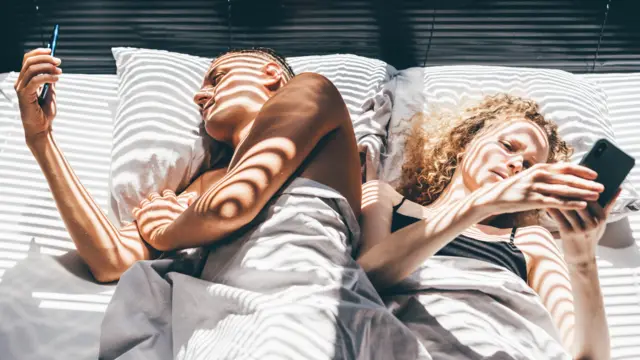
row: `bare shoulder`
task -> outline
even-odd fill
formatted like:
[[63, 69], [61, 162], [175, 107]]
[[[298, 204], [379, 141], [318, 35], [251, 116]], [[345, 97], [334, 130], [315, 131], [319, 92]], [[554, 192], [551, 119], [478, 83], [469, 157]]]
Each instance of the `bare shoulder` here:
[[389, 183], [379, 180], [370, 180], [362, 185], [363, 208], [367, 203], [373, 202], [371, 201], [383, 202], [392, 206], [398, 204], [402, 199], [402, 195], [395, 190]]
[[225, 165], [225, 167], [218, 168], [206, 171], [196, 178], [183, 192], [195, 192], [200, 195], [221, 180], [228, 172], [228, 169]]
[[523, 251], [535, 258], [546, 257], [555, 257], [560, 254], [560, 250], [551, 232], [547, 228], [537, 225], [519, 228], [515, 240], [516, 245]]

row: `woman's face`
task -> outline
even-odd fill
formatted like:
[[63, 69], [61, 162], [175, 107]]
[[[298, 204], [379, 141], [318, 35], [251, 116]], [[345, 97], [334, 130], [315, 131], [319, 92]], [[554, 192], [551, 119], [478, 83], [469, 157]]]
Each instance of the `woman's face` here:
[[537, 163], [546, 162], [548, 157], [549, 145], [546, 133], [537, 125], [524, 119], [511, 121], [497, 125], [481, 135], [475, 137], [467, 147], [462, 157], [462, 162], [459, 168], [462, 172], [463, 181], [467, 189], [471, 191], [494, 183], [515, 175]]

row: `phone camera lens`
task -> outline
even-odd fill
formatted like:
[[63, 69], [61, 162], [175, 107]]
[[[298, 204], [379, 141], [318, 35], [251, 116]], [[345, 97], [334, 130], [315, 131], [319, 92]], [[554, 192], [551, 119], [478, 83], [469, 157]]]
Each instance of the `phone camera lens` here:
[[603, 143], [599, 145], [596, 150], [596, 156], [599, 157], [603, 152], [606, 148], [607, 147], [606, 144]]

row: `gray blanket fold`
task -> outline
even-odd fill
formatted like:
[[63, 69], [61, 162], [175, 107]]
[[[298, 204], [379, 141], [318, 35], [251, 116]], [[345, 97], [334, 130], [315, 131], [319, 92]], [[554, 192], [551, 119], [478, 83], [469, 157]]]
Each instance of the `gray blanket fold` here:
[[200, 278], [172, 270], [190, 267], [175, 263], [189, 259], [147, 261], [138, 263], [124, 274], [108, 307], [102, 327], [100, 354], [103, 359], [351, 359], [431, 359], [415, 336], [386, 309], [381, 299], [351, 254], [359, 238], [359, 227], [347, 201], [333, 189], [310, 180], [297, 178], [267, 205], [253, 226], [232, 241], [210, 248]]
[[421, 268], [383, 297], [389, 309], [408, 327], [414, 332], [434, 359], [524, 359], [571, 359], [561, 344], [550, 315], [535, 292], [519, 277], [506, 269], [488, 262], [460, 257], [436, 256], [424, 262]]

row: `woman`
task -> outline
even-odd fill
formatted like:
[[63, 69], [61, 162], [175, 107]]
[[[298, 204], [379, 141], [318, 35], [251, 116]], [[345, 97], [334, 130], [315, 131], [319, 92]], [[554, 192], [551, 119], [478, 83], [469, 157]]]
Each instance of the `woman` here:
[[[387, 311], [377, 293], [350, 254], [360, 232], [356, 220], [360, 210], [361, 190], [358, 155], [354, 132], [345, 103], [332, 83], [318, 74], [294, 75], [284, 59], [268, 49], [232, 50], [214, 59], [194, 100], [199, 107], [207, 134], [234, 149], [228, 166], [205, 173], [178, 196], [169, 190], [149, 195], [134, 212], [135, 222], [119, 229], [111, 224], [77, 179], [55, 141], [52, 125], [56, 110], [54, 85], [41, 106], [37, 100], [39, 88], [45, 83], [57, 83], [61, 61], [51, 56], [49, 49], [37, 49], [26, 54], [16, 85], [26, 142], [44, 172], [61, 215], [78, 251], [98, 281], [120, 280], [102, 323], [100, 358], [138, 358], [151, 359], [178, 358], [213, 358], [236, 359], [275, 358], [334, 359], [370, 358], [387, 359], [395, 352], [410, 360], [426, 355], [410, 331]], [[140, 261], [155, 259], [160, 252], [205, 247], [210, 251], [201, 263], [189, 268], [177, 260]], [[374, 340], [384, 348], [372, 354], [367, 343]]]
[[[585, 167], [565, 163], [571, 153], [569, 146], [559, 138], [556, 125], [541, 115], [535, 102], [501, 94], [486, 99], [436, 131], [426, 131], [419, 120], [406, 144], [406, 159], [398, 191], [381, 182], [368, 182], [363, 189], [362, 227], [363, 237], [358, 261], [399, 318], [414, 331], [434, 358], [457, 359], [494, 358], [543, 359], [567, 357], [605, 359], [610, 357], [609, 337], [595, 259], [596, 244], [604, 232], [607, 217], [615, 198], [603, 209], [595, 202], [604, 186], [594, 181], [597, 175]], [[549, 231], [539, 225], [541, 211], [545, 211], [557, 222], [562, 243], [562, 253]]]

